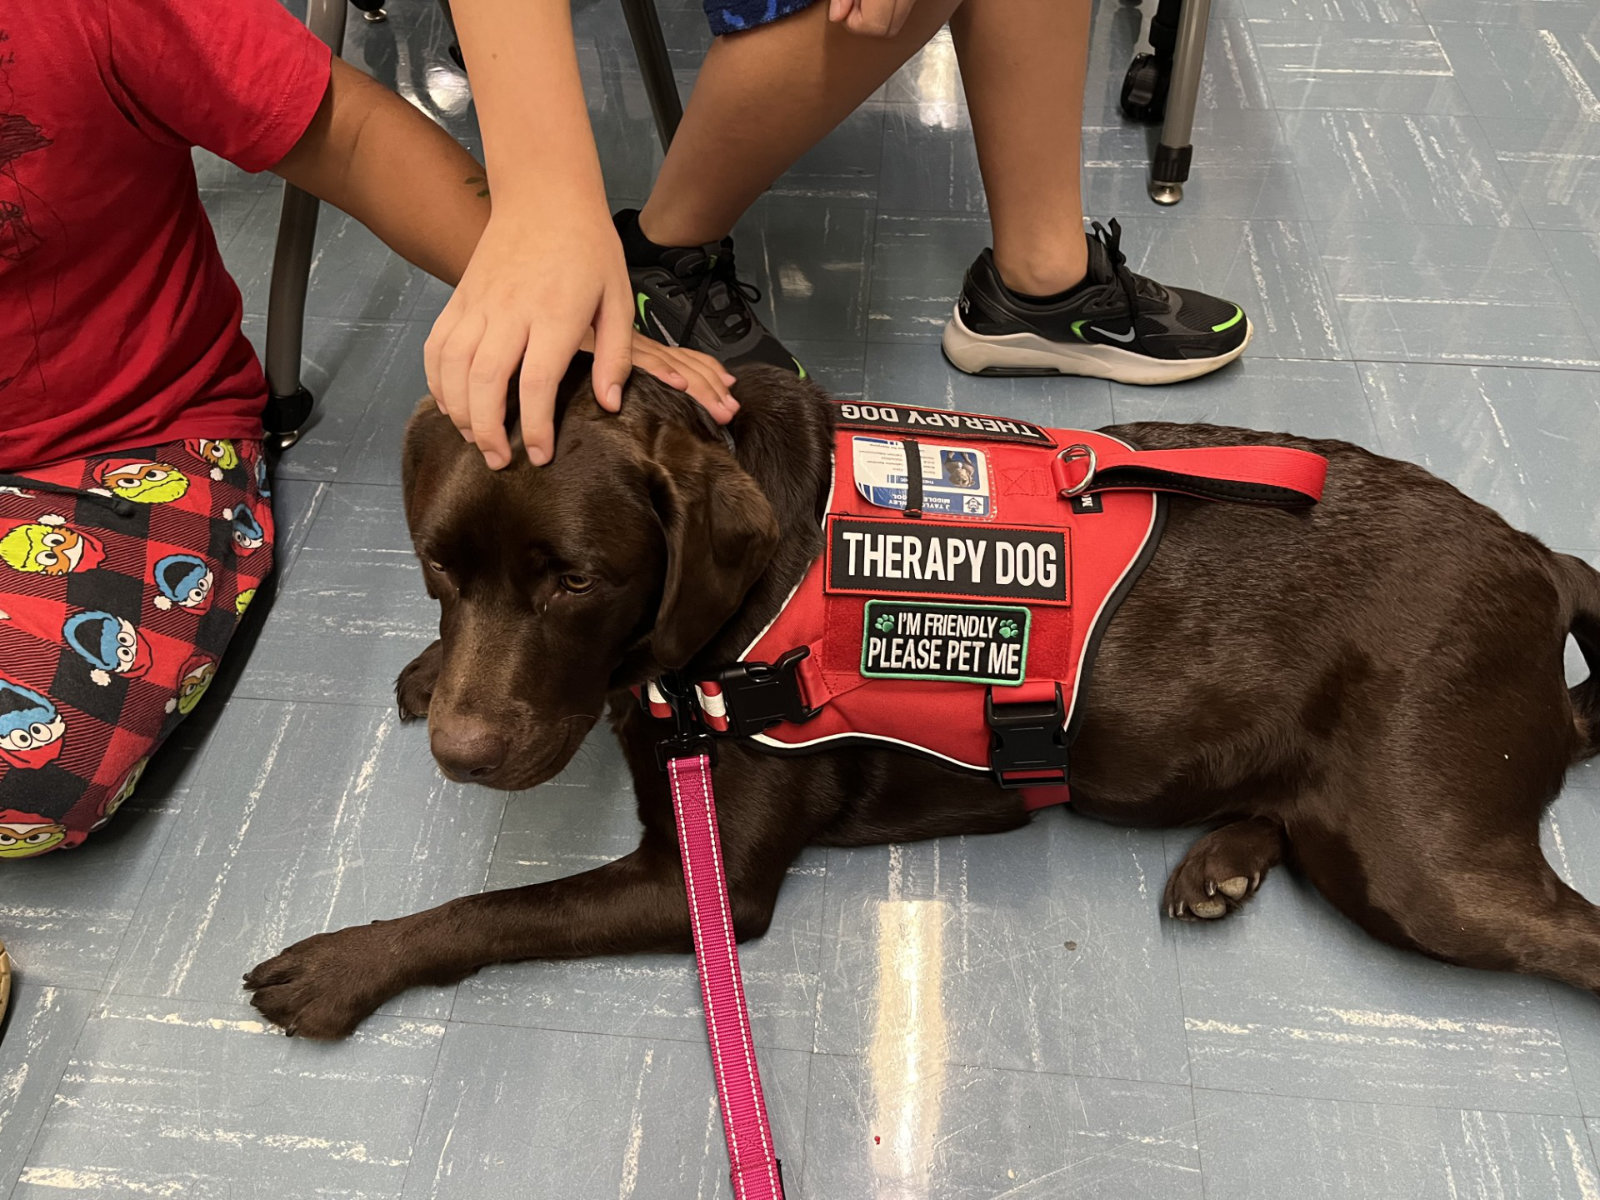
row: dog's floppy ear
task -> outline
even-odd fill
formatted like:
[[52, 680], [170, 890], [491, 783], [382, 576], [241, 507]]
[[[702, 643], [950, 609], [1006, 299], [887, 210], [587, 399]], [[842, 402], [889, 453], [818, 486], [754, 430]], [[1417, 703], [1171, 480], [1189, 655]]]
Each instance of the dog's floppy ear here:
[[405, 427], [401, 467], [402, 495], [407, 512], [408, 524], [414, 525], [423, 498], [433, 493], [438, 466], [437, 460], [430, 465], [431, 452], [442, 442], [450, 444], [449, 438], [460, 439], [448, 419], [439, 413], [432, 396], [423, 396]]
[[660, 428], [650, 451], [652, 501], [666, 536], [667, 568], [661, 603], [651, 640], [655, 660], [668, 669], [680, 668], [705, 645], [738, 608], [746, 593], [766, 568], [778, 540], [778, 525], [768, 500], [753, 478], [734, 462], [730, 454], [681, 427]]

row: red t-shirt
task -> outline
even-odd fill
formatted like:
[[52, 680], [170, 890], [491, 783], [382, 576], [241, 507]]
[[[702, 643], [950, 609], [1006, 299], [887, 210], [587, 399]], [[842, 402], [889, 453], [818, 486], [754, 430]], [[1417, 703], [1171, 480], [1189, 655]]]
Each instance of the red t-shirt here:
[[258, 438], [267, 385], [252, 348], [241, 332], [241, 293], [226, 272], [197, 190], [189, 148], [199, 145], [253, 173], [278, 163], [304, 132], [327, 90], [330, 51], [274, 0], [27, 0], [0, 6], [0, 472], [182, 438]]

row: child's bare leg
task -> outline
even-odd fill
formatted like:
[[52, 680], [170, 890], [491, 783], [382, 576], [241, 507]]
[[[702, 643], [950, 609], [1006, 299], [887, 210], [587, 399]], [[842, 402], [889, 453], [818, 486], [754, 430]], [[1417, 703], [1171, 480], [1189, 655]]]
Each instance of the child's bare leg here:
[[770, 184], [856, 108], [944, 25], [961, 0], [920, 0], [899, 34], [892, 38], [866, 37], [829, 22], [825, 1], [753, 31], [719, 37], [707, 55], [677, 133], [639, 220], [647, 238], [664, 246], [692, 246], [720, 240]]
[[950, 19], [985, 186], [994, 242], [970, 267], [942, 342], [946, 359], [969, 373], [1086, 375], [1131, 384], [1164, 385], [1205, 374], [1236, 360], [1248, 343], [1252, 327], [1239, 306], [1218, 297], [1136, 276], [1127, 268], [1117, 221], [1090, 240], [1085, 237], [1080, 179], [1083, 108], [1092, 0], [965, 0]]
[[969, 107], [990, 214], [996, 264], [1005, 283], [1017, 291], [1040, 296], [1058, 293], [1082, 281], [1087, 270], [1087, 245], [1083, 234], [1080, 174], [1083, 110], [1092, 0], [965, 0], [949, 19]]
[[721, 37], [709, 55], [653, 194], [641, 214], [623, 213], [618, 219], [643, 322], [655, 321], [654, 335], [704, 350], [727, 362], [757, 361], [799, 366], [749, 308], [735, 284], [731, 242], [712, 248], [771, 182], [857, 106], [948, 19], [955, 39], [991, 212], [994, 246], [971, 265], [941, 344], [948, 361], [968, 373], [1085, 375], [1138, 384], [1168, 384], [1214, 371], [1242, 354], [1252, 329], [1241, 308], [1225, 300], [1136, 276], [1127, 268], [1116, 221], [1091, 243], [1084, 237], [1080, 176], [1081, 132], [1091, 0], [920, 0], [899, 36], [879, 40], [830, 24], [821, 2], [754, 32]]

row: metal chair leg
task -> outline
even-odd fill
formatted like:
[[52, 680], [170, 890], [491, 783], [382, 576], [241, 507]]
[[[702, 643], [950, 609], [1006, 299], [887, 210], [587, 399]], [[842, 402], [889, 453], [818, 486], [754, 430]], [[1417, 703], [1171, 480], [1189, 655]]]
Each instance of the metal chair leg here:
[[465, 71], [465, 62], [459, 45], [459, 41], [450, 5], [449, 0], [438, 0], [439, 7], [445, 19], [451, 35], [451, 43], [447, 48], [447, 52], [458, 68]]
[[659, 19], [653, 0], [620, 0], [641, 70], [663, 151], [669, 146], [682, 117], [682, 106]]
[[1211, 0], [1184, 0], [1166, 105], [1165, 120], [1153, 162], [1149, 193], [1153, 201], [1162, 205], [1175, 205], [1182, 199], [1183, 183], [1188, 179], [1192, 154], [1192, 131], [1202, 67]]
[[1125, 76], [1120, 98], [1120, 108], [1129, 119], [1152, 125], [1161, 123], [1164, 117], [1183, 0], [1151, 0], [1140, 6], [1141, 29], [1134, 56]]
[[[294, 443], [314, 407], [314, 398], [301, 382], [304, 317], [311, 259], [319, 206], [317, 198], [293, 186], [285, 185], [269, 295], [265, 358], [269, 397], [263, 419], [270, 440], [280, 452]], [[342, 48], [346, 17], [346, 0], [309, 0], [308, 27], [337, 53]]]

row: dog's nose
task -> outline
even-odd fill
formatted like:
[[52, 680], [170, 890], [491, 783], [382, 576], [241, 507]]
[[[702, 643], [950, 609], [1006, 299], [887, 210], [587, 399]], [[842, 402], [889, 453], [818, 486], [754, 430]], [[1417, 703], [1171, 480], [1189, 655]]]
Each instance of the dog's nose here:
[[446, 775], [460, 781], [481, 779], [494, 773], [504, 762], [508, 748], [506, 738], [494, 730], [486, 720], [475, 716], [463, 715], [433, 720], [430, 729], [430, 744], [433, 755]]

